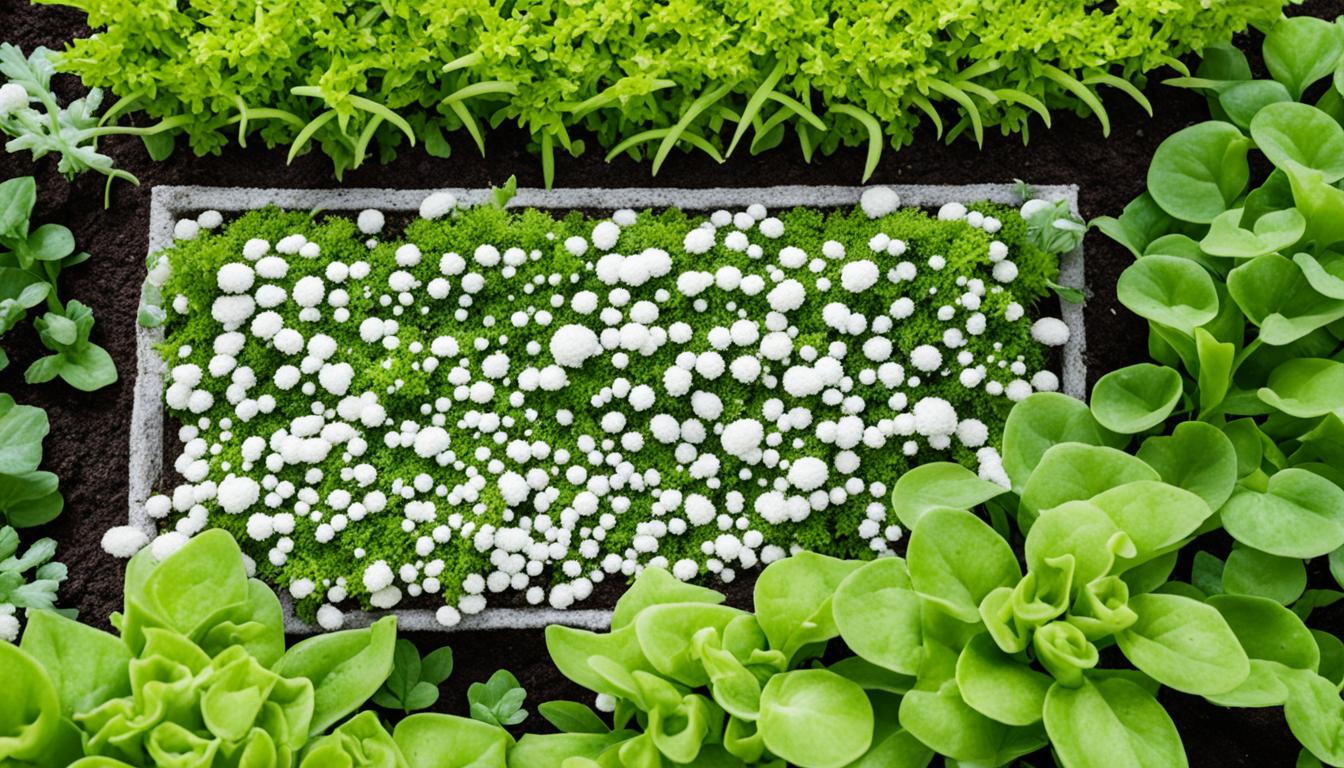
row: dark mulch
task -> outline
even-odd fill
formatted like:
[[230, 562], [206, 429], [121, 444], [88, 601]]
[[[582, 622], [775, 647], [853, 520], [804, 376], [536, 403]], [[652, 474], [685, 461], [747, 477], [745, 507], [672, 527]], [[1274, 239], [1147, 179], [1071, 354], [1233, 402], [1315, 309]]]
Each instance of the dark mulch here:
[[[139, 176], [142, 186], [116, 185], [110, 210], [102, 209], [103, 179], [90, 175], [67, 184], [49, 159], [33, 165], [26, 156], [0, 155], [0, 178], [35, 174], [41, 193], [37, 220], [65, 223], [94, 258], [63, 277], [62, 294], [89, 303], [99, 322], [93, 334], [114, 356], [123, 380], [95, 394], [78, 393], [60, 383], [31, 387], [24, 384], [20, 372], [41, 352], [31, 329], [17, 330], [5, 339], [13, 365], [0, 374], [0, 390], [48, 410], [53, 430], [46, 443], [46, 468], [60, 475], [67, 511], [41, 533], [55, 537], [72, 572], [62, 594], [64, 604], [79, 609], [85, 620], [106, 627], [105, 617], [121, 604], [121, 566], [99, 549], [101, 532], [126, 520], [129, 424], [135, 363], [133, 327], [147, 244], [149, 190], [157, 184], [197, 184], [223, 186], [333, 187], [327, 160], [313, 153], [286, 167], [283, 152], [231, 147], [220, 157], [195, 158], [180, 148], [168, 163], [151, 163], [138, 140], [110, 140], [105, 145], [120, 166]], [[1112, 134], [1105, 140], [1095, 120], [1059, 114], [1052, 132], [1035, 125], [1029, 147], [1016, 137], [988, 136], [982, 151], [966, 140], [946, 147], [927, 134], [911, 149], [886, 153], [872, 181], [891, 183], [1031, 182], [1079, 184], [1082, 215], [1115, 214], [1142, 189], [1150, 155], [1164, 136], [1208, 116], [1201, 98], [1154, 83], [1147, 89], [1157, 113], [1151, 119], [1119, 93], [1109, 94]], [[808, 166], [791, 147], [757, 157], [737, 156], [721, 167], [699, 154], [676, 157], [654, 181], [643, 166], [623, 158], [605, 165], [598, 152], [557, 160], [556, 184], [591, 186], [740, 186], [859, 183], [864, 160], [862, 149], [842, 151]], [[1299, 749], [1277, 711], [1219, 710], [1191, 697], [1165, 695], [1194, 766], [1292, 766]], [[384, 187], [480, 186], [500, 183], [515, 173], [521, 186], [541, 186], [540, 166], [517, 131], [501, 130], [488, 137], [488, 157], [481, 159], [467, 141], [454, 141], [455, 157], [443, 161], [409, 150], [389, 166], [369, 166], [347, 174], [345, 185]], [[467, 683], [485, 678], [500, 665], [512, 669], [528, 688], [533, 702], [562, 697], [588, 699], [550, 666], [539, 630], [413, 637], [425, 649], [447, 640], [457, 653], [457, 671], [444, 692], [444, 711], [463, 711]], [[1087, 237], [1089, 367], [1094, 374], [1145, 358], [1145, 328], [1114, 301], [1114, 282], [1131, 257], [1100, 235]], [[81, 14], [67, 8], [29, 5], [25, 0], [0, 0], [0, 36], [29, 50], [36, 45], [59, 47], [73, 36], [87, 34]], [[1331, 18], [1344, 12], [1344, 2], [1317, 0], [1291, 11]], [[1344, 611], [1322, 611], [1312, 624], [1344, 631]], [[733, 602], [748, 600], [746, 584], [733, 589]], [[77, 94], [78, 83], [63, 82], [61, 87]]]

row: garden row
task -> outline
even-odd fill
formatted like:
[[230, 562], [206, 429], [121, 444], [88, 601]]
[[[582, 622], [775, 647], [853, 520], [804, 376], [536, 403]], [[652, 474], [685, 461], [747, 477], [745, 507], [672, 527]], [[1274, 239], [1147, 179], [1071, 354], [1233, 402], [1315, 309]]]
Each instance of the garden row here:
[[[1279, 18], [1282, 0], [1136, 2], [1098, 9], [1063, 0], [1042, 0], [991, 10], [972, 2], [951, 10], [931, 3], [889, 8], [862, 2], [731, 3], [696, 0], [609, 5], [477, 0], [448, 8], [306, 0], [271, 3], [261, 15], [252, 3], [232, 1], [164, 7], [119, 1], [67, 4], [86, 12], [93, 34], [52, 57], [36, 50], [38, 80], [55, 68], [76, 74], [95, 91], [58, 123], [21, 115], [0, 121], [0, 131], [23, 137], [12, 149], [62, 152], [67, 172], [90, 168], [112, 175], [111, 161], [94, 150], [97, 137], [117, 133], [142, 134], [152, 157], [164, 159], [182, 134], [198, 154], [218, 152], [231, 138], [288, 147], [291, 158], [315, 145], [332, 160], [336, 176], [375, 157], [387, 162], [404, 143], [421, 144], [436, 158], [450, 155], [450, 137], [466, 133], [484, 154], [489, 130], [510, 122], [529, 134], [549, 187], [557, 151], [579, 155], [592, 142], [610, 158], [625, 153], [648, 157], [655, 174], [674, 149], [703, 152], [719, 161], [738, 150], [760, 152], [795, 140], [805, 158], [860, 144], [868, 146], [868, 176], [885, 146], [904, 147], [924, 120], [942, 137], [973, 136], [978, 143], [988, 127], [1027, 138], [1033, 120], [1047, 128], [1061, 110], [1090, 114], [1110, 133], [1102, 92], [1111, 89], [1150, 107], [1139, 89], [1149, 71], [1183, 66], [1177, 57]], [[0, 56], [0, 69], [17, 81], [23, 56], [12, 50]], [[143, 115], [140, 128], [117, 127], [108, 120]], [[100, 121], [101, 89], [116, 98]]]
[[[1344, 27], [1296, 18], [1269, 30], [1263, 55], [1272, 79], [1256, 79], [1238, 49], [1211, 44], [1197, 73], [1174, 83], [1206, 93], [1214, 118], [1171, 135], [1153, 156], [1144, 196], [1095, 226], [1134, 254], [1117, 287], [1119, 302], [1150, 323], [1150, 360], [1101, 375], [1087, 404], [1059, 393], [1042, 346], [1061, 342], [1068, 327], [1039, 315], [1061, 253], [1081, 237], [1065, 208], [1032, 201], [1020, 209], [954, 204], [933, 213], [902, 208], [888, 189], [872, 188], [855, 211], [617, 212], [608, 220], [489, 206], [462, 209], [436, 195], [398, 238], [376, 210], [352, 218], [260, 211], [227, 223], [213, 211], [176, 224], [177, 245], [151, 258], [141, 322], [165, 326], [166, 406], [182, 416], [181, 485], [149, 503], [160, 534], [114, 528], [104, 545], [130, 558], [116, 636], [48, 610], [30, 610], [19, 645], [0, 644], [0, 666], [18, 694], [0, 700], [0, 760], [33, 766], [272, 765], [589, 767], [685, 765], [825, 768], [1009, 763], [1046, 748], [1063, 767], [1187, 765], [1184, 745], [1157, 694], [1163, 687], [1231, 708], [1279, 708], [1302, 748], [1297, 766], [1344, 765], [1344, 642], [1310, 623], [1344, 594], [1309, 571], [1344, 584], [1344, 299]], [[421, 714], [386, 725], [368, 705], [408, 712], [431, 705], [452, 661], [397, 642], [393, 618], [286, 646], [278, 585], [334, 630], [346, 598], [384, 607], [438, 593], [445, 625], [508, 588], [560, 608], [616, 574], [634, 578], [603, 633], [553, 626], [545, 633], [553, 663], [595, 701], [542, 703], [538, 711], [560, 734], [515, 736], [525, 695], [506, 672], [470, 691], [471, 718]], [[55, 300], [56, 269], [79, 261], [67, 232], [30, 227], [31, 182], [0, 186], [9, 325], [46, 301], [37, 329], [52, 352], [27, 377], [93, 388], [109, 381], [78, 303]], [[6, 519], [25, 527], [60, 512], [54, 477], [38, 472], [45, 419], [8, 399], [0, 405]], [[20, 608], [50, 608], [62, 572], [45, 542], [0, 564], [0, 586]], [[762, 563], [750, 612], [694, 581]]]

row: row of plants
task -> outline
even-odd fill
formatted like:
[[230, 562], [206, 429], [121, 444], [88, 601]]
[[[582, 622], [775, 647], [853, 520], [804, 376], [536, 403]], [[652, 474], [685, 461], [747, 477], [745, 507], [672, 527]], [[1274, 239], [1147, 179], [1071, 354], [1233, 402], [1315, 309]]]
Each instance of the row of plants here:
[[[53, 223], [36, 225], [31, 221], [37, 193], [32, 177], [19, 177], [0, 183], [0, 336], [8, 335], [34, 312], [42, 312], [33, 319], [33, 328], [47, 353], [29, 363], [23, 378], [33, 385], [59, 378], [79, 390], [92, 391], [112, 383], [118, 378], [110, 355], [88, 338], [94, 321], [91, 309], [75, 299], [61, 300], [57, 282], [62, 271], [88, 260], [89, 254], [76, 251], [74, 237], [68, 228]], [[18, 637], [21, 613], [55, 608], [59, 586], [68, 575], [65, 565], [55, 561], [56, 541], [43, 537], [23, 548], [17, 531], [46, 524], [61, 514], [64, 504], [57, 475], [41, 469], [44, 442], [50, 430], [48, 416], [41, 408], [17, 403], [11, 395], [0, 393], [0, 525], [0, 641], [11, 642]], [[0, 348], [0, 370], [11, 364], [8, 354]]]
[[[93, 33], [54, 58], [56, 66], [117, 97], [96, 123], [97, 92], [73, 110], [83, 121], [58, 131], [79, 143], [124, 130], [112, 124], [138, 115], [151, 156], [163, 160], [183, 133], [196, 154], [216, 153], [232, 138], [288, 148], [291, 158], [315, 145], [331, 159], [337, 176], [375, 157], [387, 162], [403, 144], [422, 144], [432, 156], [448, 157], [451, 136], [467, 134], [483, 154], [488, 130], [512, 122], [529, 134], [549, 187], [557, 152], [579, 155], [593, 142], [610, 158], [624, 154], [649, 158], [655, 175], [674, 149], [703, 152], [720, 161], [736, 151], [758, 152], [795, 140], [805, 158], [843, 146], [868, 146], [867, 179], [885, 146], [905, 147], [924, 121], [947, 140], [967, 134], [980, 143], [987, 128], [1028, 137], [1033, 119], [1048, 128], [1059, 112], [1090, 114], [1109, 132], [1102, 90], [1115, 90], [1151, 109], [1140, 89], [1148, 72], [1165, 67], [1184, 68], [1177, 59], [1253, 26], [1267, 27], [1281, 15], [1282, 0], [1132, 2], [1104, 8], [1047, 0], [1005, 8], [974, 2], [951, 9], [930, 5], [888, 8], [858, 1], [738, 5], [698, 0], [613, 6], [481, 0], [448, 8], [306, 0], [267, 4], [228, 2], [162, 8], [121, 0], [100, 3], [64, 2], [86, 13]], [[20, 148], [48, 147], [49, 130], [34, 119], [11, 121]], [[67, 166], [114, 172], [90, 144], [71, 157]]]

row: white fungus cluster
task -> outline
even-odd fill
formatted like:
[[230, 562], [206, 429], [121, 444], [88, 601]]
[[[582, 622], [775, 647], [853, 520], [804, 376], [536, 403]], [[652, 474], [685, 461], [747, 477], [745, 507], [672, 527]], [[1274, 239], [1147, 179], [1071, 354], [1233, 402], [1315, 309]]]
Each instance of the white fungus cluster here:
[[[624, 232], [642, 220], [631, 210], [546, 241], [554, 256], [583, 263], [578, 271], [553, 272], [544, 248], [481, 242], [459, 253], [370, 240], [361, 259], [336, 259], [302, 233], [246, 241], [235, 258], [216, 267], [212, 301], [201, 307], [179, 295], [170, 304], [178, 316], [206, 313], [216, 336], [203, 348], [179, 347], [168, 369], [165, 403], [182, 424], [174, 468], [184, 482], [148, 501], [147, 513], [168, 527], [152, 542], [131, 528], [108, 531], [103, 547], [123, 558], [146, 546], [167, 554], [219, 515], [230, 517], [279, 574], [294, 557], [305, 575], [283, 583], [295, 600], [318, 600], [317, 623], [329, 630], [344, 625], [343, 603], [357, 594], [379, 609], [426, 595], [444, 595], [436, 617], [447, 626], [484, 609], [491, 595], [514, 590], [530, 604], [563, 609], [587, 598], [601, 581], [661, 565], [684, 581], [709, 575], [730, 582], [738, 572], [785, 556], [796, 543], [790, 527], [849, 511], [865, 548], [887, 555], [903, 531], [887, 519], [885, 459], [975, 451], [981, 475], [997, 483], [1004, 474], [986, 424], [939, 395], [952, 386], [1013, 402], [1059, 381], [989, 335], [1027, 315], [1009, 292], [1011, 255], [995, 218], [951, 203], [937, 217], [983, 231], [984, 255], [960, 266], [891, 230], [859, 239], [792, 240], [788, 225], [759, 205], [714, 212], [664, 249], [633, 245]], [[859, 207], [874, 220], [897, 209], [900, 198], [888, 188], [865, 191]], [[1061, 344], [1068, 327], [1041, 318], [1029, 334], [1041, 345]], [[436, 193], [420, 207], [423, 218], [446, 217], [458, 204], [451, 194]], [[379, 236], [387, 223], [378, 211], [363, 211], [356, 222], [360, 236]], [[177, 227], [183, 240], [220, 224], [205, 214]], [[149, 280], [168, 285], [170, 262], [160, 258]], [[489, 562], [486, 569], [462, 574], [463, 557]], [[934, 330], [903, 348], [913, 327]]]

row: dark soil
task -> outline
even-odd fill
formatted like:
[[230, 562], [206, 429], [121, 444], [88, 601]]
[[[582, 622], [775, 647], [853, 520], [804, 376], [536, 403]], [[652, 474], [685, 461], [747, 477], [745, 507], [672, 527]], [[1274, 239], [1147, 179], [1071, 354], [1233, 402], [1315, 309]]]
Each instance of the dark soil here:
[[[138, 189], [119, 182], [113, 189], [111, 209], [103, 210], [103, 178], [89, 174], [68, 184], [50, 158], [33, 165], [27, 155], [0, 155], [0, 178], [36, 175], [40, 192], [36, 221], [68, 225], [93, 259], [62, 277], [62, 296], [78, 298], [92, 307], [98, 322], [93, 337], [113, 355], [123, 378], [97, 394], [80, 393], [58, 382], [30, 388], [20, 374], [42, 352], [30, 328], [17, 329], [5, 338], [12, 365], [0, 375], [0, 390], [47, 410], [52, 424], [43, 467], [60, 475], [66, 513], [39, 533], [55, 537], [71, 573], [62, 593], [63, 605], [79, 609], [85, 621], [106, 627], [106, 616], [121, 606], [121, 564], [101, 552], [101, 532], [126, 520], [129, 428], [135, 360], [134, 325], [147, 242], [149, 190], [159, 184], [295, 187], [335, 186], [327, 160], [312, 153], [287, 166], [282, 152], [231, 147], [221, 156], [196, 158], [182, 148], [166, 163], [152, 163], [137, 139], [113, 139], [104, 145], [118, 165], [140, 177]], [[987, 136], [982, 151], [965, 139], [946, 147], [927, 134], [904, 152], [885, 152], [873, 183], [945, 183], [1008, 182], [1018, 177], [1036, 184], [1077, 183], [1083, 216], [1115, 215], [1143, 189], [1148, 160], [1163, 137], [1208, 115], [1202, 98], [1155, 83], [1146, 88], [1156, 113], [1150, 118], [1118, 92], [1107, 94], [1113, 131], [1105, 139], [1096, 120], [1058, 113], [1053, 131], [1034, 124], [1030, 147], [1017, 137]], [[646, 167], [623, 158], [606, 165], [595, 150], [580, 158], [557, 157], [556, 186], [760, 186], [780, 184], [857, 184], [861, 177], [865, 153], [850, 149], [805, 165], [796, 149], [788, 146], [755, 158], [741, 155], [720, 167], [701, 154], [679, 156], [651, 180]], [[1270, 768], [1293, 765], [1299, 749], [1277, 710], [1219, 710], [1193, 697], [1163, 695], [1182, 733], [1193, 766]], [[344, 185], [409, 188], [498, 185], [515, 173], [521, 186], [541, 186], [541, 168], [520, 133], [501, 128], [488, 138], [488, 155], [482, 160], [467, 140], [456, 139], [452, 159], [432, 159], [420, 151], [406, 151], [390, 166], [370, 165], [347, 174]], [[444, 711], [464, 711], [467, 683], [485, 679], [497, 666], [512, 669], [530, 692], [530, 701], [589, 697], [563, 679], [549, 663], [540, 630], [412, 637], [425, 650], [446, 641], [454, 647], [458, 668], [444, 692]], [[1146, 328], [1114, 300], [1114, 282], [1131, 257], [1095, 232], [1087, 237], [1089, 368], [1093, 375], [1146, 358]], [[64, 7], [31, 6], [24, 0], [0, 0], [0, 37], [27, 50], [42, 44], [56, 49], [73, 37], [88, 34], [81, 13]], [[1329, 18], [1344, 13], [1344, 0], [1317, 0], [1289, 10]], [[1344, 632], [1344, 609], [1319, 611], [1313, 625]], [[745, 605], [749, 598], [746, 583], [733, 589], [733, 602]], [[80, 86], [67, 80], [59, 87], [76, 96]], [[541, 727], [535, 713], [528, 724]]]

